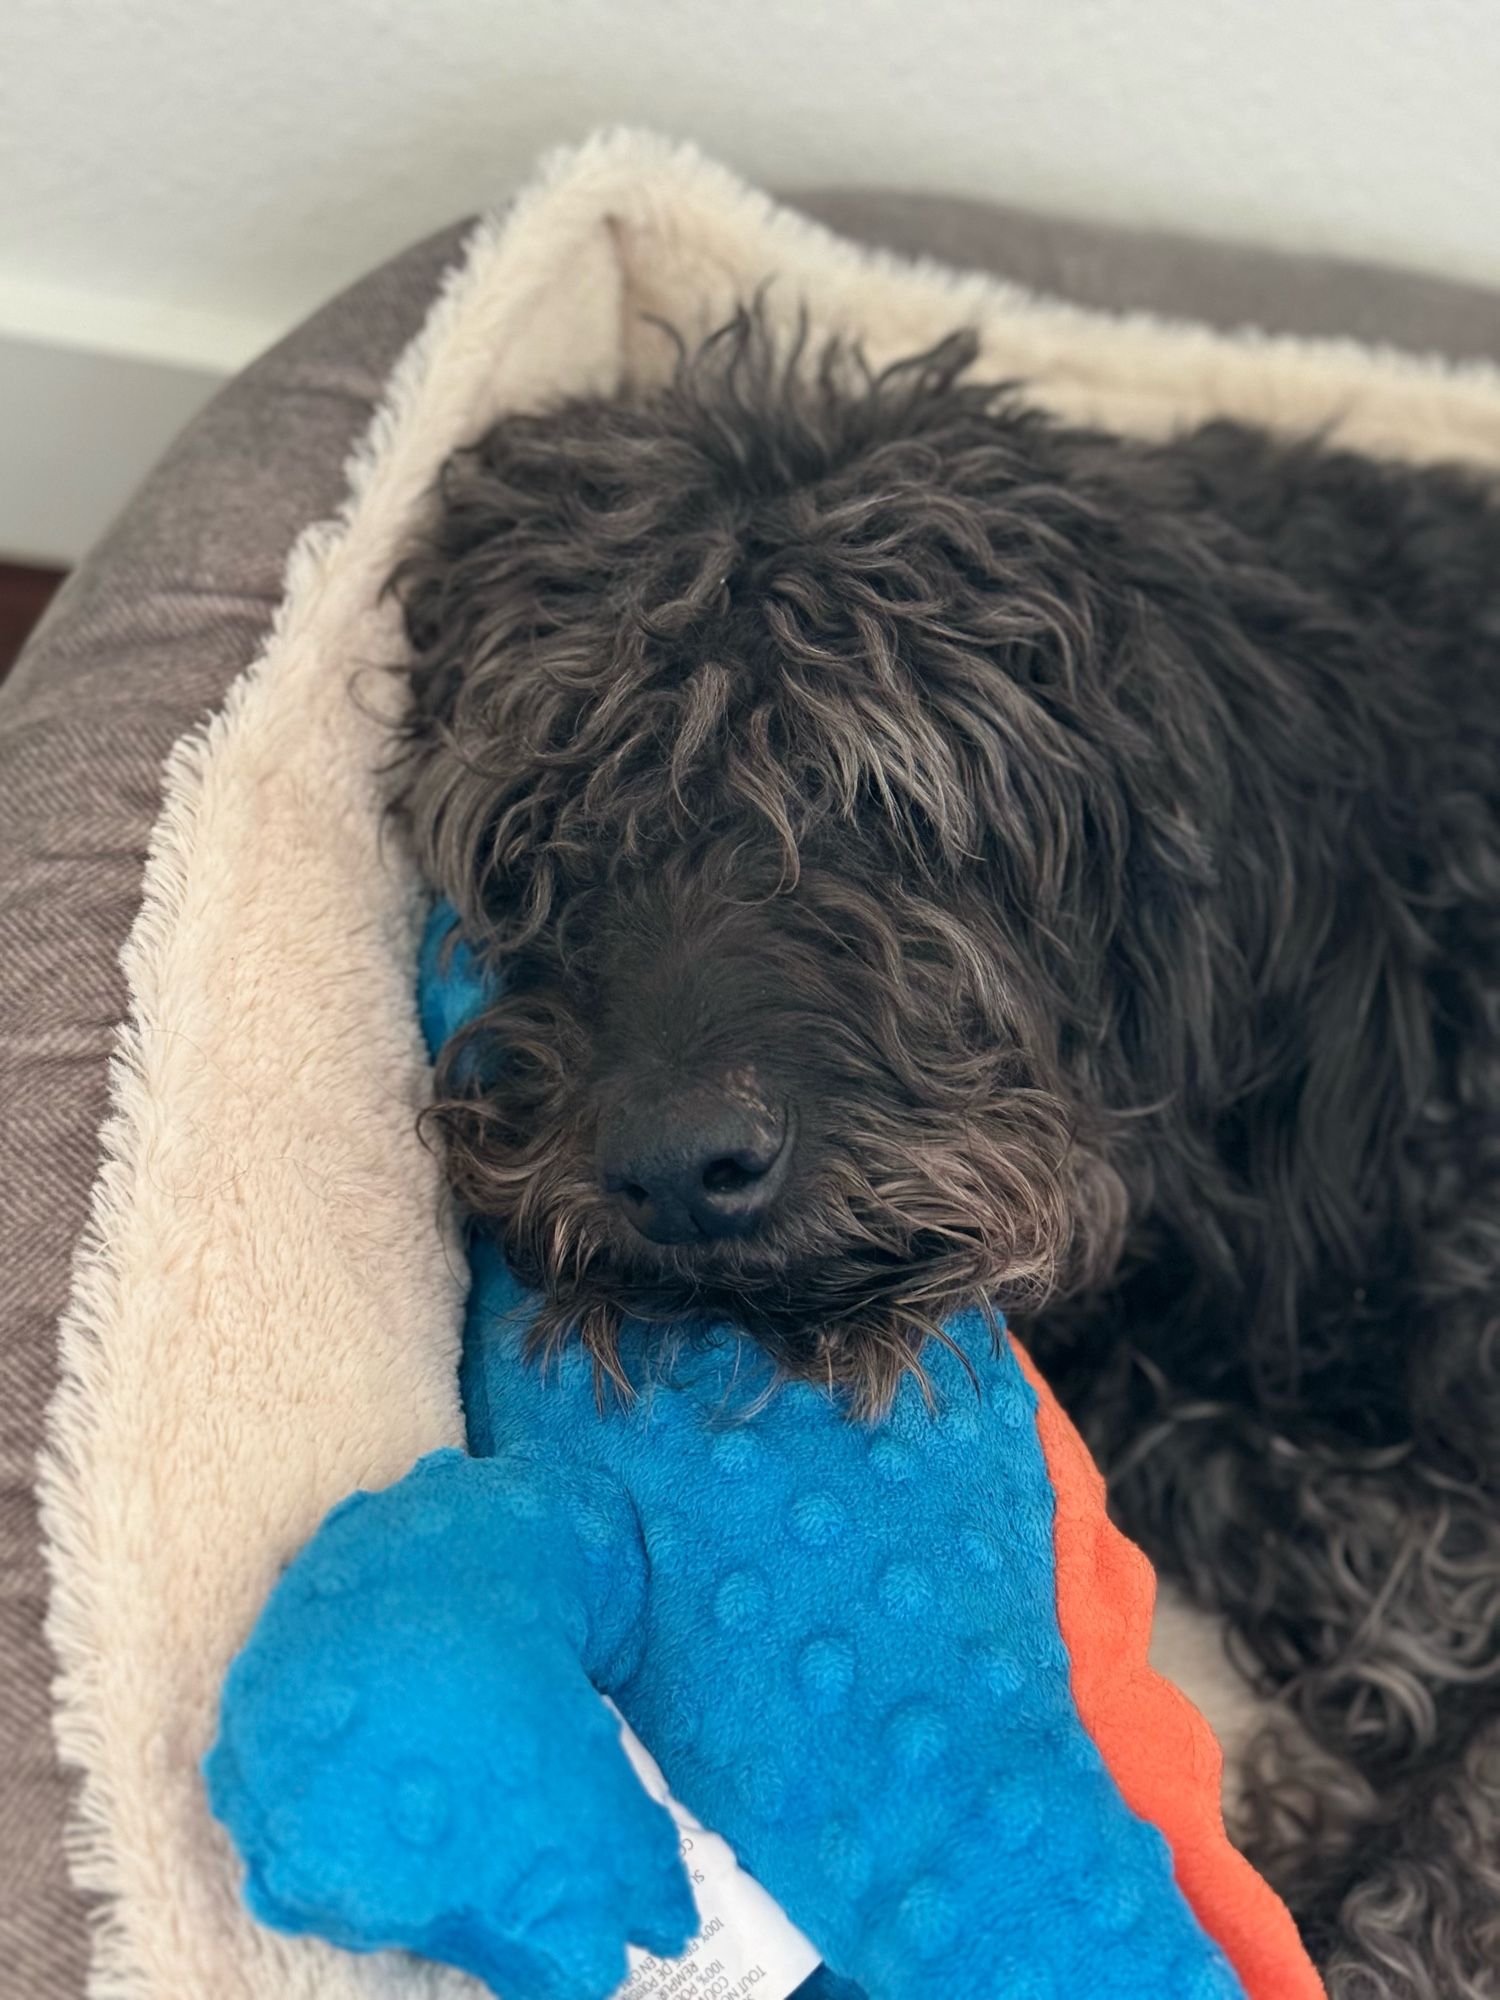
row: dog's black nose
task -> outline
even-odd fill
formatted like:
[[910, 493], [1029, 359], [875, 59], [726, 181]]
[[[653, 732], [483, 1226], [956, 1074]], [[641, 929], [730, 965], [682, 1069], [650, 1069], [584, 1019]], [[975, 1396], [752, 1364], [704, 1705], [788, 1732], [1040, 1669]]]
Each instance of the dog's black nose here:
[[644, 1097], [604, 1119], [597, 1158], [601, 1183], [640, 1234], [659, 1244], [682, 1243], [750, 1234], [762, 1224], [784, 1183], [791, 1147], [787, 1117], [751, 1096], [704, 1088], [674, 1093], [653, 1103]]

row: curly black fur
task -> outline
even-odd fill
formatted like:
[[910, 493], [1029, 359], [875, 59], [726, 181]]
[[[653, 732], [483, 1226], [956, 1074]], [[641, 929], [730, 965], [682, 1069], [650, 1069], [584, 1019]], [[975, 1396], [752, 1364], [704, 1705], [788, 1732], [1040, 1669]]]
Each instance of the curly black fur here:
[[[1341, 2000], [1494, 2000], [1500, 1984], [1500, 511], [1483, 483], [1215, 424], [1160, 446], [1059, 426], [1010, 389], [972, 384], [966, 336], [874, 377], [841, 347], [779, 355], [754, 312], [739, 315], [658, 390], [505, 420], [446, 467], [432, 529], [398, 574], [413, 656], [403, 795], [425, 866], [508, 976], [505, 997], [444, 1063], [443, 1124], [458, 1188], [546, 1293], [545, 1334], [577, 1328], [607, 1372], [619, 1315], [723, 1316], [875, 1410], [949, 1307], [981, 1296], [1015, 1314], [1110, 1470], [1120, 1518], [1162, 1568], [1229, 1616], [1248, 1664], [1301, 1727], [1259, 1747], [1244, 1837], [1289, 1896]], [[595, 1185], [592, 1135], [605, 1108], [669, 1075], [747, 1069], [798, 1117], [794, 1179], [762, 1236], [664, 1249], [634, 1239]]]

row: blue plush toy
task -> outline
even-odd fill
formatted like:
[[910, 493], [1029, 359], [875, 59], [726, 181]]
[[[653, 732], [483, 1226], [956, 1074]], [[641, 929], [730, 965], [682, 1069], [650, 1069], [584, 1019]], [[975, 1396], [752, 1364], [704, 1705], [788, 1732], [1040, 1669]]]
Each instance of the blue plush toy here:
[[[346, 1499], [285, 1574], [229, 1677], [208, 1775], [212, 1802], [244, 1856], [249, 1905], [264, 1922], [361, 1950], [394, 1945], [468, 1969], [509, 2000], [603, 2000], [625, 1979], [627, 1940], [664, 1956], [681, 1951], [698, 1923], [671, 1821], [627, 1763], [607, 1694], [651, 1751], [677, 1797], [725, 1838], [824, 1956], [807, 1995], [861, 1991], [875, 2000], [1226, 2000], [1246, 1993], [1283, 2000], [1320, 1991], [1287, 1923], [1275, 1984], [1228, 1959], [1177, 1881], [1168, 1838], [1127, 1806], [1108, 1759], [1083, 1722], [1059, 1617], [1055, 1493], [1023, 1364], [975, 1313], [948, 1327], [960, 1355], [935, 1347], [928, 1361], [938, 1412], [908, 1383], [880, 1426], [857, 1425], [812, 1386], [771, 1387], [761, 1355], [730, 1333], [707, 1333], [663, 1368], [650, 1330], [628, 1332], [621, 1348], [635, 1400], [599, 1411], [589, 1362], [571, 1353], [544, 1372], [523, 1358], [528, 1303], [493, 1247], [476, 1242], [462, 1382], [471, 1453], [435, 1452], [392, 1489]], [[422, 1014], [436, 1046], [485, 994], [465, 953], [438, 954], [439, 926], [424, 953]]]

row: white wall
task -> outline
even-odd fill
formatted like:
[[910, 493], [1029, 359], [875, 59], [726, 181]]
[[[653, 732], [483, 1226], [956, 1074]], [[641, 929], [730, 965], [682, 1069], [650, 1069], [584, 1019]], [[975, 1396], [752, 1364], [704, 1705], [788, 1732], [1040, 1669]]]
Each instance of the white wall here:
[[1500, 0], [524, 0], [5, 0], [0, 82], [0, 332], [212, 373], [234, 367], [331, 291], [410, 238], [504, 192], [543, 147], [620, 118], [690, 137], [767, 183], [842, 179], [991, 194], [1048, 209], [1369, 257], [1500, 283]]

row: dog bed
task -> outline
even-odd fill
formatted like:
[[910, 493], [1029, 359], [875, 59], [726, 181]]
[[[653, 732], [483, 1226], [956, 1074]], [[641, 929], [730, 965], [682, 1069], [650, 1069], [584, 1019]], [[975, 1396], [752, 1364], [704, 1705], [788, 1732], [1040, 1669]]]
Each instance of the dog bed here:
[[[437, 1172], [412, 1131], [427, 1079], [410, 990], [420, 885], [380, 826], [377, 764], [390, 685], [375, 671], [399, 640], [379, 585], [445, 451], [504, 409], [661, 370], [673, 352], [652, 318], [701, 333], [767, 279], [771, 311], [860, 336], [876, 363], [973, 322], [990, 372], [1027, 377], [1037, 398], [1062, 414], [1149, 435], [1216, 413], [1333, 434], [1374, 451], [1500, 465], [1500, 378], [1477, 362], [1455, 368], [1323, 340], [1277, 339], [1068, 307], [992, 280], [856, 249], [682, 150], [619, 135], [553, 162], [509, 216], [425, 249], [368, 325], [350, 305], [308, 346], [307, 404], [328, 449], [283, 484], [254, 479], [263, 427], [232, 399], [185, 446], [157, 493], [194, 499], [153, 524], [155, 558], [131, 548], [142, 514], [66, 596], [18, 684], [5, 773], [32, 779], [32, 812], [56, 812], [45, 763], [99, 723], [46, 667], [97, 645], [128, 576], [145, 649], [170, 582], [193, 582], [204, 537], [240, 531], [260, 550], [337, 500], [333, 460], [367, 399], [380, 398], [338, 521], [308, 530], [292, 555], [271, 636], [220, 712], [173, 753], [124, 966], [130, 1016], [116, 1052], [100, 1174], [74, 1280], [42, 1489], [52, 1571], [60, 1742], [79, 1778], [73, 1872], [100, 1907], [91, 1990], [114, 1996], [412, 1995], [471, 1990], [456, 1976], [394, 1960], [357, 1961], [257, 1931], [241, 1913], [228, 1851], [207, 1817], [198, 1771], [224, 1665], [283, 1561], [344, 1491], [392, 1479], [424, 1450], [457, 1440], [458, 1259], [440, 1227]], [[201, 584], [219, 643], [197, 659], [179, 591], [159, 628], [167, 695], [138, 679], [112, 719], [126, 747], [205, 708], [261, 635], [273, 582], [228, 590]], [[96, 971], [94, 1016], [38, 1023], [36, 1053], [60, 1068], [77, 1059], [89, 1088], [71, 1100], [75, 1159], [98, 1102], [91, 1048], [107, 1022], [108, 925], [88, 926], [88, 893], [70, 879], [28, 990], [73, 993], [80, 962]], [[95, 900], [130, 896], [132, 831], [149, 808], [154, 745], [109, 821], [70, 823], [38, 856], [101, 851]], [[36, 1114], [12, 1157], [43, 1247], [72, 1221], [51, 1127]], [[39, 1875], [9, 1962], [43, 1967], [29, 1993], [77, 1991], [77, 1942], [46, 1968], [66, 1911]], [[439, 300], [381, 392], [375, 386], [443, 264], [452, 263]], [[29, 1244], [20, 1302], [47, 1318], [46, 1264]], [[351, 375], [340, 343], [358, 327], [369, 365]], [[1482, 353], [1484, 319], [1447, 343]], [[34, 879], [7, 919], [46, 902]], [[45, 755], [27, 761], [26, 715]]]

